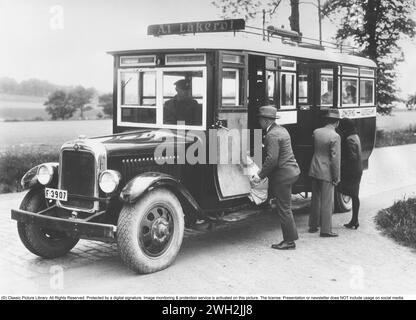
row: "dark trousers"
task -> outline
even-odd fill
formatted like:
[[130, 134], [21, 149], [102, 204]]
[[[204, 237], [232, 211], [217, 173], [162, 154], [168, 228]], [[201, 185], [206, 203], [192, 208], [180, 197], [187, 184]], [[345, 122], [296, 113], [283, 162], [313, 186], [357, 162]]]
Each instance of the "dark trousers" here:
[[321, 227], [320, 233], [332, 233], [332, 217], [334, 205], [334, 187], [332, 183], [318, 179], [312, 178], [312, 191], [311, 212], [309, 218], [309, 227], [314, 228]]
[[297, 181], [298, 177], [297, 176], [290, 180], [289, 180], [283, 184], [281, 183], [272, 183], [272, 193], [276, 200], [276, 209], [281, 225], [284, 241], [290, 242], [298, 239], [298, 235], [291, 207], [292, 185]]

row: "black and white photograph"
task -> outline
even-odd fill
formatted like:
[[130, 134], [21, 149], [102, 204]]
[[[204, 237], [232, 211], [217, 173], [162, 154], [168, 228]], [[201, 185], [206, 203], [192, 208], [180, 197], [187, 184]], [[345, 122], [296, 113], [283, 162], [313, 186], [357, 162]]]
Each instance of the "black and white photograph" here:
[[[118, 0], [0, 0], [0, 296], [2, 300], [160, 300], [154, 313], [166, 318], [177, 316], [188, 318], [224, 316], [258, 318], [260, 312], [250, 301], [285, 300], [416, 300], [416, 0]], [[179, 307], [178, 300], [188, 300], [187, 307]], [[193, 307], [192, 300], [206, 303]]]

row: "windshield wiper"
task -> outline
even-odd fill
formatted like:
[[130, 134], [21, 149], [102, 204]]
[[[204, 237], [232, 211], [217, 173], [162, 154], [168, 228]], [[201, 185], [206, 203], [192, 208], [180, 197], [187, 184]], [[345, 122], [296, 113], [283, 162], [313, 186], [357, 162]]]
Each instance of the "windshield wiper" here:
[[132, 78], [131, 76], [122, 86], [122, 89], [126, 88], [125, 87]]

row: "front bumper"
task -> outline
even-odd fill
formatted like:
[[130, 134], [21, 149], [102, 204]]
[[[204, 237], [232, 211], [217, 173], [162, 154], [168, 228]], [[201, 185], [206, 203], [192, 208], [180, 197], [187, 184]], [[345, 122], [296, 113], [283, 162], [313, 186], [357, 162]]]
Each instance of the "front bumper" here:
[[35, 213], [22, 210], [11, 210], [11, 218], [20, 222], [37, 225], [41, 227], [66, 232], [69, 236], [84, 238], [94, 238], [115, 239], [116, 235], [117, 227], [113, 225], [100, 223], [86, 222], [80, 219], [62, 218], [54, 216], [56, 212], [62, 210], [56, 207], [52, 207], [40, 213]]

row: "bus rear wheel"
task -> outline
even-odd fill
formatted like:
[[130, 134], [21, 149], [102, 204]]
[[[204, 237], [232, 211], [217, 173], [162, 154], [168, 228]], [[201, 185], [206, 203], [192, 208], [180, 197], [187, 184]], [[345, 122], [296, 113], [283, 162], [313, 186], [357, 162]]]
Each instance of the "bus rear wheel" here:
[[352, 200], [350, 196], [345, 195], [341, 193], [336, 189], [335, 188], [334, 195], [334, 212], [337, 213], [342, 213], [350, 211], [352, 208]]

